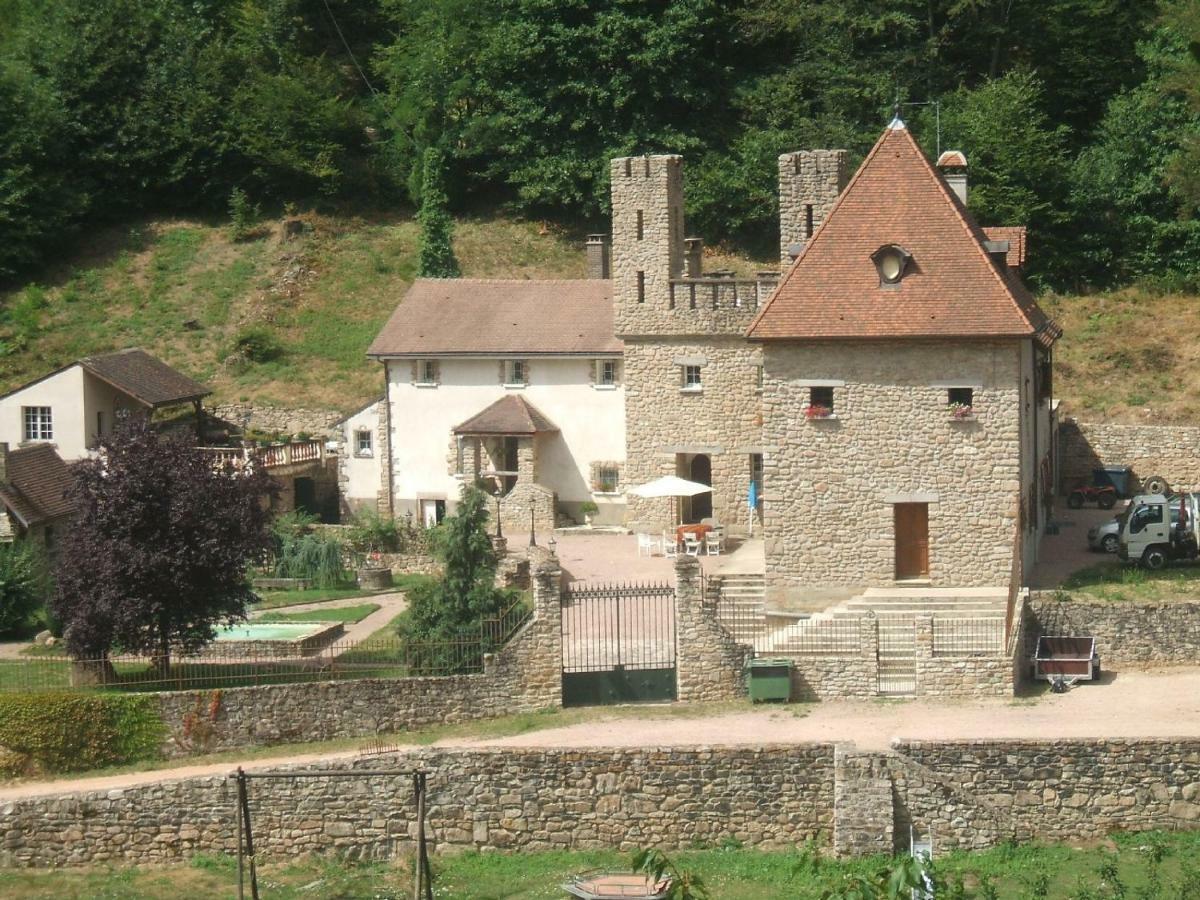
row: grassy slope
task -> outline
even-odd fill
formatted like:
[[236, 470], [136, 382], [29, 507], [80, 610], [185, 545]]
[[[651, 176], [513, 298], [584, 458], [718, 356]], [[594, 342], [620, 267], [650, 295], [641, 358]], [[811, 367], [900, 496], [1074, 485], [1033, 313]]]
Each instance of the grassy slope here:
[[[216, 390], [214, 399], [350, 410], [381, 391], [379, 367], [363, 355], [371, 340], [403, 296], [416, 272], [418, 229], [409, 216], [382, 219], [338, 218], [305, 214], [310, 230], [299, 239], [284, 243], [280, 221], [265, 223], [260, 238], [242, 242], [231, 242], [227, 228], [197, 221], [162, 220], [110, 229], [93, 235], [86, 252], [43, 274], [42, 280], [0, 294], [0, 308], [7, 311], [0, 322], [0, 390], [7, 390], [80, 356], [131, 346], [143, 346]], [[585, 261], [581, 242], [530, 221], [472, 219], [458, 222], [454, 244], [465, 276], [507, 278], [584, 277]], [[249, 326], [265, 326], [278, 335], [286, 351], [280, 359], [236, 370], [225, 365], [237, 333]], [[751, 272], [763, 263], [715, 255], [709, 265]]]

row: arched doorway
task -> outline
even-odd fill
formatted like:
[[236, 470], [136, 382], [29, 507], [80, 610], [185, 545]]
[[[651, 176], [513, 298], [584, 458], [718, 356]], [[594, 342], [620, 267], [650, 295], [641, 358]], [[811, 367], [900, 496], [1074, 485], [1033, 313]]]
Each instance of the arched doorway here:
[[[697, 454], [690, 459], [690, 480], [711, 486], [712, 482], [712, 473], [711, 458], [705, 454]], [[704, 518], [712, 517], [712, 492], [694, 495], [690, 500], [690, 512], [689, 521], [698, 522]]]

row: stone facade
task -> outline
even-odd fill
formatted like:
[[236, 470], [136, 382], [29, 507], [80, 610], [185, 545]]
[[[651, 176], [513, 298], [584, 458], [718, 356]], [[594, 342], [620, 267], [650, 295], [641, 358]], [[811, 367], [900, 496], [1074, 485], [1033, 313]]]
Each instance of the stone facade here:
[[[898, 502], [923, 502], [929, 505], [929, 580], [934, 586], [1007, 585], [1015, 551], [1013, 543], [1020, 498], [1020, 358], [1016, 343], [845, 343], [765, 345], [764, 431], [773, 441], [765, 462], [764, 496], [768, 598], [777, 598], [815, 587], [892, 585], [895, 575], [893, 505]], [[973, 418], [955, 421], [947, 410], [948, 388], [968, 382], [974, 387]], [[827, 419], [807, 419], [804, 414], [813, 385], [833, 387], [834, 415]]]
[[821, 223], [848, 182], [850, 175], [848, 151], [843, 150], [814, 150], [785, 153], [778, 159], [779, 183], [781, 266], [786, 270]]
[[[535, 615], [498, 653], [486, 660], [483, 674], [397, 679], [372, 679], [243, 687], [214, 692], [174, 692], [158, 694], [160, 714], [169, 731], [163, 752], [170, 757], [250, 746], [378, 735], [561, 706], [561, 637], [560, 574], [555, 557], [535, 553], [533, 584]], [[201, 708], [203, 728], [184, 724]]]
[[[833, 833], [834, 849], [845, 855], [889, 850], [888, 836], [905, 850], [910, 831], [932, 838], [937, 853], [989, 847], [1008, 840], [1093, 841], [1111, 832], [1192, 827], [1200, 820], [1200, 742], [1194, 739], [1134, 740], [895, 742], [889, 752], [861, 752], [828, 744], [701, 748], [432, 750], [322, 761], [307, 770], [424, 769], [428, 772], [428, 832], [434, 850], [578, 850], [656, 846], [669, 850], [736, 840], [750, 847], [793, 848], [808, 839]], [[0, 867], [38, 867], [171, 862], [199, 853], [233, 853], [236, 848], [234, 784], [226, 777], [204, 776], [115, 789], [69, 792], [48, 785], [46, 794], [0, 804]], [[409, 775], [353, 779], [321, 777], [250, 781], [250, 799], [257, 853], [268, 858], [307, 852], [333, 852], [352, 858], [386, 858], [412, 849], [415, 817]]]
[[744, 670], [748, 649], [736, 643], [717, 620], [715, 597], [705, 595], [701, 587], [699, 562], [696, 558], [683, 555], [676, 559], [675, 605], [677, 653], [677, 700], [687, 702], [733, 700], [746, 696], [747, 691]]
[[269, 434], [294, 435], [306, 432], [316, 438], [331, 435], [332, 431], [341, 418], [341, 414], [336, 411], [249, 405], [238, 403], [212, 406], [206, 410], [207, 415], [235, 426], [242, 431], [253, 430]]
[[1067, 418], [1059, 427], [1061, 488], [1065, 491], [1081, 482], [1091, 484], [1092, 468], [1104, 466], [1132, 466], [1135, 478], [1142, 479], [1155, 475], [1164, 476], [1174, 489], [1182, 491], [1200, 491], [1200, 455], [1195, 448], [1200, 447], [1200, 426], [1127, 425], [1108, 423], [1083, 423]]
[[[762, 352], [736, 336], [712, 336], [701, 340], [676, 338], [642, 339], [626, 338], [626, 482], [632, 486], [669, 474], [692, 480], [705, 480], [691, 462], [696, 455], [708, 457], [714, 491], [710, 495], [713, 515], [728, 526], [746, 528], [750, 519], [747, 498], [751, 473], [751, 454], [763, 454], [761, 398], [756, 385]], [[644, 499], [629, 497], [627, 520], [656, 532], [674, 523], [676, 501], [669, 498]], [[702, 388], [697, 391], [683, 389], [683, 365], [700, 365]]]
[[1095, 637], [1102, 666], [1114, 664], [1196, 665], [1200, 658], [1200, 603], [1155, 603], [1088, 599], [1051, 592], [1038, 592], [1032, 597], [1027, 618], [1027, 654], [1035, 652], [1037, 637], [1042, 634], [1075, 634]]

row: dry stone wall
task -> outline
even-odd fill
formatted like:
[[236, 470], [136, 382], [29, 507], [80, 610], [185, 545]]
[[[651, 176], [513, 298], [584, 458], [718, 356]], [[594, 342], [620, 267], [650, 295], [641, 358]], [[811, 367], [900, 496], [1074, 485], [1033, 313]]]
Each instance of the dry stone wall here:
[[334, 427], [342, 418], [342, 414], [336, 411], [251, 405], [247, 404], [223, 404], [207, 408], [208, 415], [236, 426], [242, 431], [251, 430], [272, 434], [294, 435], [301, 433], [311, 434], [314, 438], [328, 436]]
[[[942, 344], [914, 342], [887, 344], [879, 342], [765, 346], [764, 429], [773, 442], [765, 461], [766, 574], [769, 600], [782, 600], [811, 588], [853, 585], [890, 585], [895, 577], [893, 507], [895, 502], [929, 502], [929, 569], [933, 586], [1006, 585], [1009, 581], [1019, 500], [1019, 352], [1015, 343]], [[813, 381], [833, 386], [835, 419], [807, 420], [804, 414]], [[947, 411], [947, 385], [975, 384], [974, 419], [954, 420]]]
[[686, 702], [730, 700], [744, 697], [747, 692], [744, 670], [748, 648], [736, 643], [718, 621], [715, 596], [706, 596], [701, 588], [699, 563], [696, 558], [684, 555], [676, 560], [675, 608], [677, 643], [677, 699]]
[[1091, 483], [1093, 467], [1130, 465], [1138, 480], [1160, 474], [1178, 491], [1200, 491], [1200, 426], [1127, 425], [1108, 423], [1084, 423], [1068, 418], [1059, 427], [1061, 477], [1063, 490], [1067, 490], [1079, 482]]
[[1200, 659], [1200, 603], [1156, 603], [1097, 600], [1051, 592], [1036, 592], [1031, 599], [1027, 619], [1027, 646], [1030, 653], [1035, 650], [1037, 637], [1042, 634], [1076, 634], [1096, 637], [1102, 665], [1115, 664], [1195, 665]]

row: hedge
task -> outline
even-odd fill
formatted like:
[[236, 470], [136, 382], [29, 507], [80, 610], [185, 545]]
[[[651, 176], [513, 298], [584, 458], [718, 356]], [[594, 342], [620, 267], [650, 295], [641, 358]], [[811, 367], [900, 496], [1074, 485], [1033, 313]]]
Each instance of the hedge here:
[[46, 771], [61, 772], [87, 769], [160, 758], [162, 741], [166, 733], [156, 698], [150, 696], [61, 692], [0, 695], [0, 746], [33, 761]]

